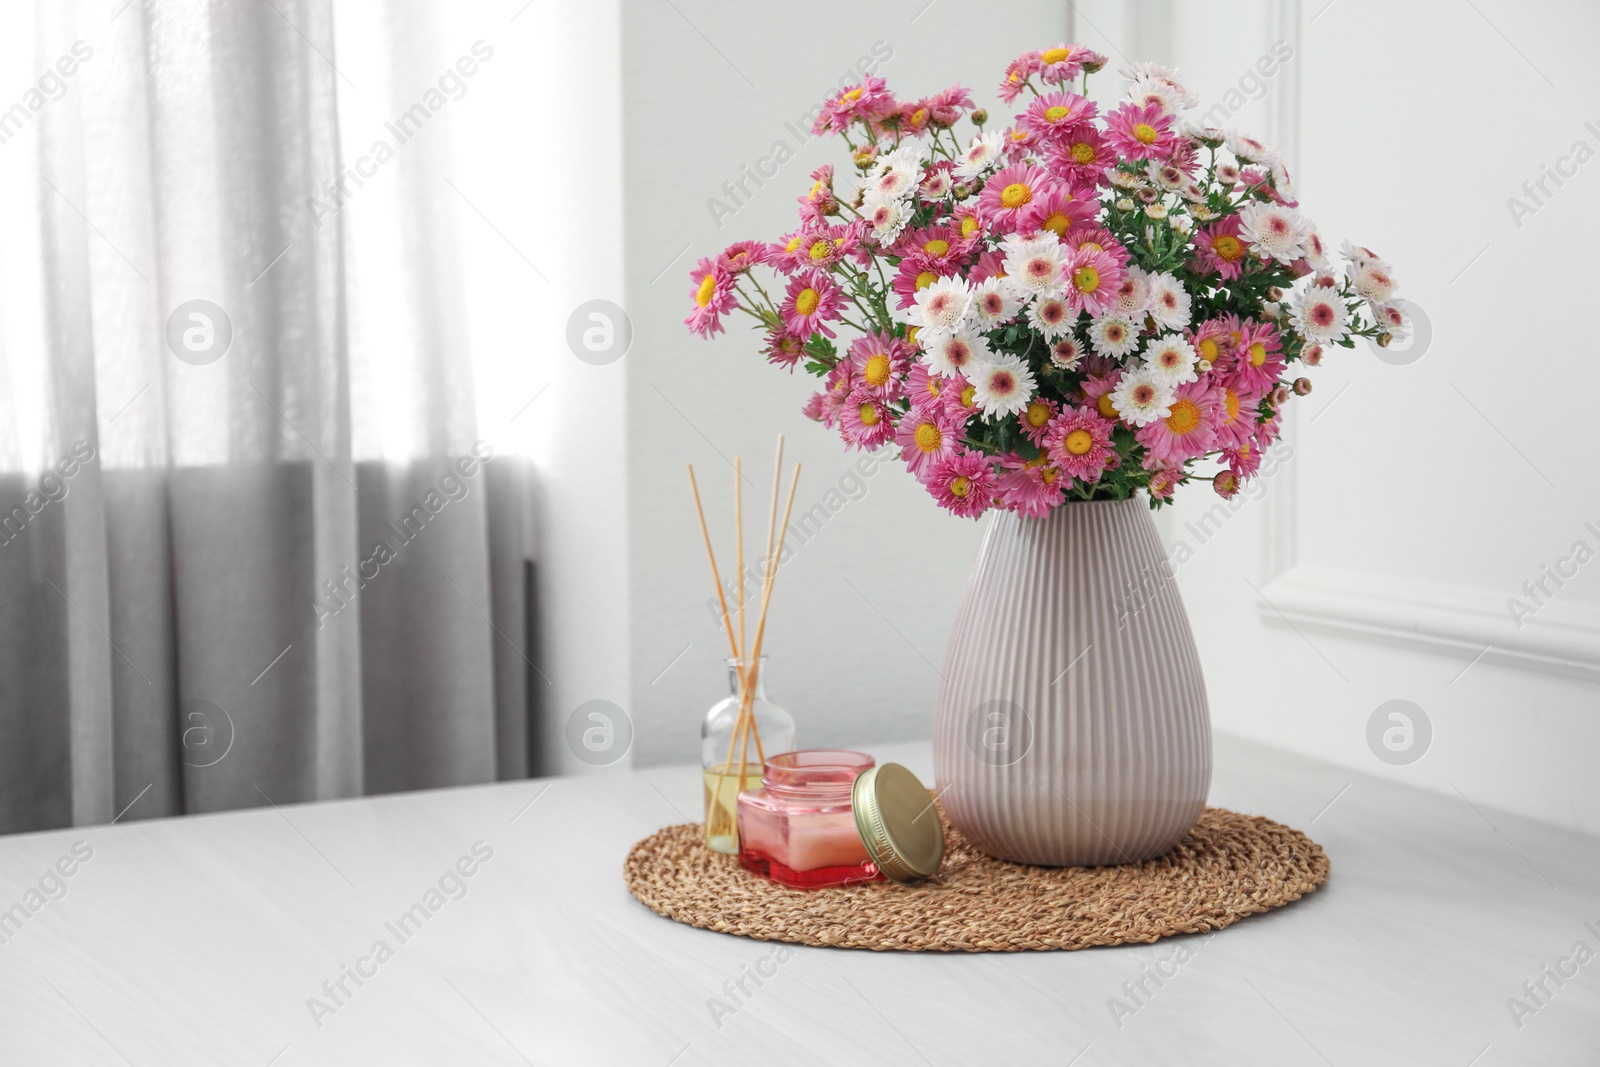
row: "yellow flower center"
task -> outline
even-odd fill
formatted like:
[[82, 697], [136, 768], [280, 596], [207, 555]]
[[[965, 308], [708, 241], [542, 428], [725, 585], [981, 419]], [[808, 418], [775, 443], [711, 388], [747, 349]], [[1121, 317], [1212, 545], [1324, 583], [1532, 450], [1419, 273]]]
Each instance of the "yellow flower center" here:
[[1170, 414], [1165, 421], [1169, 431], [1179, 435], [1187, 435], [1199, 428], [1201, 421], [1201, 413], [1198, 406], [1191, 399], [1181, 398], [1173, 404]]
[[1070, 226], [1070, 218], [1064, 214], [1058, 212], [1049, 216], [1042, 224], [1042, 228], [1055, 233], [1058, 237], [1063, 235]]
[[797, 250], [802, 240], [801, 236], [797, 235], [788, 241], [785, 247], [787, 253], [792, 253]]
[[1267, 357], [1267, 350], [1262, 342], [1256, 341], [1248, 348], [1249, 359], [1252, 366], [1259, 367], [1263, 365]]
[[975, 400], [975, 387], [971, 385], [967, 385], [963, 390], [960, 397], [960, 403], [965, 408], [970, 408], [974, 406]]
[[926, 271], [919, 273], [916, 279], [915, 286], [917, 290], [925, 289], [937, 280], [937, 276], [931, 271]]
[[1070, 109], [1060, 105], [1048, 108], [1043, 114], [1048, 121], [1057, 122], [1066, 117], [1070, 114]]
[[1025, 129], [1019, 128], [1012, 131], [1011, 136], [1014, 141], [1019, 143], [1024, 141], [1028, 138], [1028, 133]]
[[951, 481], [950, 492], [955, 496], [959, 498], [963, 498], [967, 496], [970, 490], [970, 483], [968, 478], [964, 476], [958, 476]]
[[1004, 188], [1000, 198], [1002, 205], [1009, 209], [1016, 209], [1030, 202], [1032, 198], [1032, 191], [1025, 183], [1012, 183]]
[[1053, 485], [1056, 481], [1058, 477], [1057, 471], [1053, 468], [1046, 468], [1041, 473], [1042, 480], [1048, 485]]
[[1103, 417], [1114, 419], [1119, 417], [1119, 413], [1112, 400], [1110, 392], [1102, 394], [1097, 400], [1096, 405], [1098, 410]]
[[980, 231], [981, 225], [976, 217], [970, 215], [963, 218], [961, 222], [961, 233], [964, 238], [969, 237]]
[[822, 260], [831, 255], [834, 247], [831, 241], [827, 239], [817, 239], [809, 249], [809, 257], [814, 261]]
[[936, 238], [927, 242], [924, 246], [924, 251], [935, 256], [942, 255], [948, 252], [949, 248], [949, 243], [941, 239]]
[[926, 108], [919, 108], [911, 115], [911, 122], [913, 126], [920, 126], [926, 119], [928, 113]]
[[808, 287], [801, 290], [796, 296], [795, 305], [796, 312], [801, 315], [809, 315], [815, 311], [820, 301], [820, 294], [814, 289]]
[[706, 307], [714, 297], [716, 288], [714, 275], [708, 273], [701, 283], [695, 298], [699, 307]]
[[[1073, 276], [1074, 285], [1080, 292], [1091, 293], [1098, 289], [1100, 282], [1100, 276], [1094, 268], [1087, 266], [1083, 266], [1074, 271]], [[1108, 340], [1111, 332], [1108, 330]]]
[[868, 403], [862, 403], [858, 409], [859, 417], [862, 424], [869, 427], [874, 426], [878, 423], [880, 417], [875, 405]]
[[1093, 163], [1096, 157], [1095, 148], [1087, 142], [1080, 142], [1071, 146], [1070, 153], [1073, 162], [1082, 165]]
[[1243, 250], [1241, 242], [1233, 236], [1224, 234], [1217, 237], [1213, 240], [1213, 248], [1218, 257], [1228, 262], [1236, 261], [1242, 256]]
[[840, 94], [838, 101], [840, 104], [853, 102], [859, 99], [863, 92], [863, 87], [855, 87]]
[[1026, 410], [1025, 417], [1029, 425], [1035, 428], [1043, 427], [1050, 420], [1050, 411], [1047, 405], [1037, 402], [1029, 404]]
[[863, 378], [870, 385], [875, 387], [883, 385], [889, 379], [891, 368], [891, 362], [887, 354], [879, 353], [873, 355], [866, 361], [863, 371]]
[[915, 429], [914, 439], [916, 446], [924, 453], [930, 453], [936, 451], [942, 446], [943, 438], [942, 432], [936, 424], [924, 422]]
[[1227, 415], [1223, 425], [1231, 424], [1238, 416], [1240, 408], [1238, 394], [1230, 388], [1224, 388], [1224, 402]]
[[1219, 345], [1213, 337], [1207, 337], [1199, 342], [1199, 353], [1201, 358], [1214, 364], [1218, 360], [1220, 353]]
[[930, 376], [927, 380], [926, 385], [926, 390], [929, 396], [939, 396], [943, 384], [942, 379]]
[[1145, 123], [1138, 123], [1133, 128], [1133, 137], [1142, 144], [1148, 145], [1153, 143], [1159, 139], [1159, 131], [1154, 127]]
[[1067, 49], [1058, 47], [1046, 50], [1042, 52], [1040, 58], [1043, 63], [1048, 64], [1052, 64], [1060, 62], [1068, 58], [1071, 52]]
[[1064, 441], [1064, 448], [1073, 455], [1083, 455], [1090, 451], [1094, 443], [1093, 436], [1086, 429], [1073, 429], [1066, 437]]

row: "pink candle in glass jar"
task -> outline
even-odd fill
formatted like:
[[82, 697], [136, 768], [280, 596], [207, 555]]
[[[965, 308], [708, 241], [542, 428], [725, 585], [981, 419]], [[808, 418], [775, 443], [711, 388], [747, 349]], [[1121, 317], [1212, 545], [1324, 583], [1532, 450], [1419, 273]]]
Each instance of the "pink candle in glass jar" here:
[[803, 750], [772, 756], [765, 763], [761, 789], [743, 792], [738, 799], [739, 862], [748, 870], [797, 889], [834, 886], [882, 878], [860, 837], [852, 810], [851, 788], [857, 775], [875, 766], [872, 756], [848, 750]]

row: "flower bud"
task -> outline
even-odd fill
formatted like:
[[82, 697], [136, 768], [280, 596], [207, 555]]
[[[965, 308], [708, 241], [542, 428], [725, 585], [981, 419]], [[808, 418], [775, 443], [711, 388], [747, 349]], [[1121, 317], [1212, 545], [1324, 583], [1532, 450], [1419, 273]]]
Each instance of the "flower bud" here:
[[1145, 213], [1149, 218], [1156, 220], [1166, 219], [1168, 213], [1167, 208], [1162, 203], [1151, 203], [1146, 206]]
[[1376, 341], [1380, 348], [1386, 348], [1391, 345], [1393, 338], [1392, 334], [1386, 332], [1379, 334]]
[[964, 184], [956, 184], [952, 190], [952, 196], [957, 201], [962, 201], [968, 198], [972, 195], [972, 188]]
[[978, 108], [971, 113], [970, 118], [975, 125], [981, 127], [986, 123], [988, 116], [986, 109]]
[[1131, 211], [1135, 205], [1132, 200], [1125, 197], [1117, 200], [1114, 206], [1120, 211]]
[[1323, 346], [1319, 344], [1313, 344], [1306, 347], [1302, 352], [1302, 358], [1308, 365], [1315, 366], [1321, 363], [1323, 356]]
[[1209, 373], [1213, 369], [1213, 365], [1209, 360], [1201, 359], [1196, 362], [1196, 371], [1201, 374]]
[[1268, 301], [1275, 302], [1281, 301], [1284, 294], [1282, 289], [1276, 286], [1272, 286], [1267, 289], [1266, 296]]
[[1232, 470], [1224, 470], [1218, 472], [1214, 477], [1212, 482], [1215, 492], [1224, 498], [1230, 498], [1238, 492], [1239, 486], [1238, 476]]
[[1270, 395], [1271, 404], [1275, 408], [1281, 407], [1286, 401], [1289, 395], [1289, 391], [1284, 385], [1278, 385], [1272, 391]]
[[1304, 396], [1309, 394], [1312, 390], [1312, 382], [1306, 378], [1302, 377], [1295, 380], [1293, 384], [1293, 392], [1299, 396]]

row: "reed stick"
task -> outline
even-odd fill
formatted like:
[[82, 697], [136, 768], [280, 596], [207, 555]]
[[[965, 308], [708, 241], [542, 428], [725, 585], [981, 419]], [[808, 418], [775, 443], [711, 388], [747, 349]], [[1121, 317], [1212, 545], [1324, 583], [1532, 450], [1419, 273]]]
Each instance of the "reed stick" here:
[[[755, 642], [750, 661], [750, 683], [741, 683], [741, 688], [744, 692], [753, 694], [753, 683], [759, 669], [759, 663], [768, 611], [778, 569], [778, 561], [784, 544], [794, 501], [801, 465], [796, 462], [775, 552], [770, 552], [766, 565], [766, 573], [756, 631]], [[765, 759], [763, 749], [757, 732], [756, 740], [758, 757], [764, 765]], [[750, 706], [752, 698], [746, 695], [742, 701], [742, 710]], [[777, 513], [774, 506], [773, 517]]]
[[735, 642], [727, 603], [716, 562], [692, 465], [687, 466], [700, 526], [716, 588], [725, 630], [727, 632], [732, 654], [737, 662], [739, 655], [739, 650]]

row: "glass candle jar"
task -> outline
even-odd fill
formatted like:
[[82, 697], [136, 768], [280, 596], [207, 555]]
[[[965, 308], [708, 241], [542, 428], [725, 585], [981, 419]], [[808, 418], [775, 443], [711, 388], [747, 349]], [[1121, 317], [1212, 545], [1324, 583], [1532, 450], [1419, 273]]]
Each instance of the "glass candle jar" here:
[[748, 741], [734, 736], [741, 706], [742, 688], [740, 662], [727, 658], [730, 695], [711, 708], [702, 723], [702, 761], [705, 810], [704, 833], [709, 848], [730, 855], [738, 851], [737, 820], [737, 797], [741, 791], [758, 788], [763, 773], [761, 756], [792, 751], [795, 746], [795, 721], [787, 711], [767, 699], [764, 684], [766, 656], [758, 660], [750, 699], [757, 736]]
[[820, 888], [883, 878], [867, 853], [852, 811], [851, 788], [857, 776], [875, 765], [871, 755], [847, 750], [803, 750], [773, 755], [765, 763], [761, 789], [741, 793], [738, 798], [739, 860], [744, 869], [795, 888]]

